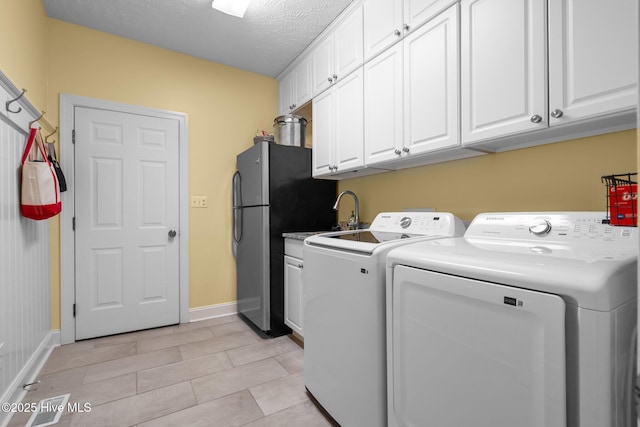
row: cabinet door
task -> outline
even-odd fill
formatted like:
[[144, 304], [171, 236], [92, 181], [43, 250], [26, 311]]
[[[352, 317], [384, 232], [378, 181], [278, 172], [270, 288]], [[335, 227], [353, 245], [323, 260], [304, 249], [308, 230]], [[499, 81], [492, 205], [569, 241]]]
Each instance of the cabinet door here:
[[292, 110], [293, 98], [292, 100], [293, 78], [293, 72], [290, 72], [282, 77], [282, 78], [279, 82], [279, 112], [281, 115], [285, 114], [289, 114]]
[[333, 81], [334, 65], [334, 50], [333, 33], [327, 35], [313, 50], [311, 54], [312, 58], [312, 91], [314, 97], [329, 87]]
[[311, 100], [312, 95], [311, 88], [311, 57], [307, 55], [293, 71], [295, 77], [293, 81], [293, 92], [292, 96], [293, 102], [293, 110], [299, 108], [307, 102]]
[[312, 130], [313, 144], [312, 156], [313, 160], [313, 176], [315, 177], [329, 174], [332, 172], [333, 162], [332, 162], [334, 126], [332, 105], [333, 101], [333, 91], [326, 91], [318, 96], [313, 98], [313, 109], [312, 114], [313, 128]]
[[303, 264], [302, 260], [284, 255], [284, 280], [285, 302], [285, 324], [298, 334], [303, 336], [303, 291], [302, 274]]
[[459, 71], [458, 4], [450, 8], [405, 38], [404, 43], [404, 120], [404, 150], [410, 155], [458, 146], [460, 142], [459, 135], [458, 91]]
[[404, 5], [403, 24], [409, 28], [405, 27], [407, 31], [412, 31], [422, 24], [426, 22], [451, 5], [455, 3], [458, 0], [404, 0]]
[[[335, 130], [334, 141], [335, 153], [334, 158], [338, 173], [356, 169], [364, 165], [364, 148], [363, 87], [363, 71], [362, 67], [343, 79], [339, 80], [331, 90], [335, 95], [333, 112], [334, 110]], [[317, 123], [314, 122], [314, 130]], [[314, 137], [314, 146], [316, 141]]]
[[365, 64], [364, 69], [364, 100], [365, 160], [368, 165], [399, 158], [402, 152], [403, 145], [403, 79], [402, 44], [397, 44]]
[[335, 60], [332, 78], [336, 79], [340, 77], [346, 77], [347, 74], [361, 66], [363, 62], [363, 25], [362, 6], [359, 6], [348, 15], [343, 18], [334, 31], [334, 40]]
[[[552, 125], [566, 123], [606, 113], [635, 108], [637, 102], [638, 54], [638, 25], [637, 0], [582, 0], [578, 1], [560, 0], [549, 0], [549, 97], [550, 121]], [[553, 117], [559, 114], [553, 110], [562, 111], [561, 117]]]
[[363, 4], [364, 28], [364, 60], [366, 61], [401, 39], [403, 30], [402, 25], [402, 17], [403, 9], [402, 0], [366, 0]]
[[464, 144], [547, 127], [546, 68], [546, 39], [545, 30], [546, 2], [538, 0], [461, 0], [461, 58], [462, 140]]

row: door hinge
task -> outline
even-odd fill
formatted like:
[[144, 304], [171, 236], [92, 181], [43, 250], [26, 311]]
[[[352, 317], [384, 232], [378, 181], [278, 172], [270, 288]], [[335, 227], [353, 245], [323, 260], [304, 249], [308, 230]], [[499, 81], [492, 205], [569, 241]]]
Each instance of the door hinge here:
[[74, 128], [72, 131], [72, 144], [75, 144], [76, 135], [75, 130]]
[[73, 316], [75, 319], [76, 315], [76, 305], [74, 302], [73, 307]]
[[75, 231], [76, 221], [74, 216], [72, 219], [72, 230]]

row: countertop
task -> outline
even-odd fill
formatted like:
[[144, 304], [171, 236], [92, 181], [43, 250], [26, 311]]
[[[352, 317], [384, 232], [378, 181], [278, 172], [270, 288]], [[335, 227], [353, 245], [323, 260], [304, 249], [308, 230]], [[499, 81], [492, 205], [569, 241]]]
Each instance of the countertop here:
[[283, 233], [282, 236], [284, 238], [288, 238], [298, 240], [303, 240], [313, 235], [323, 233], [330, 232], [328, 231], [316, 231], [312, 232], [291, 232]]

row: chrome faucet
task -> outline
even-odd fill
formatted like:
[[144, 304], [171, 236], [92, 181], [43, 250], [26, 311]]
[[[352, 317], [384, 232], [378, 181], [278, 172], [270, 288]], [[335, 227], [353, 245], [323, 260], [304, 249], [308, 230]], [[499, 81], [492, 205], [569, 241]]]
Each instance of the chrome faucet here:
[[338, 210], [338, 206], [341, 199], [343, 195], [347, 194], [351, 195], [354, 199], [355, 205], [355, 217], [354, 228], [357, 229], [359, 228], [359, 202], [358, 198], [354, 192], [350, 190], [345, 190], [340, 193], [337, 197], [336, 201], [333, 207], [333, 210]]

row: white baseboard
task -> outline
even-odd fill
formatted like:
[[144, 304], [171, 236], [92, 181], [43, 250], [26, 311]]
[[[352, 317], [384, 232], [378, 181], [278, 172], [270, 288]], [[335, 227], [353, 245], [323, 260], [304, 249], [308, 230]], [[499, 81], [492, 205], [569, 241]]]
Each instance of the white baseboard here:
[[236, 314], [237, 312], [237, 302], [233, 302], [225, 303], [208, 306], [193, 308], [189, 310], [189, 314], [190, 322], [200, 321], [213, 318], [226, 316]]
[[[36, 381], [41, 370], [54, 348], [60, 346], [60, 330], [52, 330], [47, 334], [33, 354], [0, 398], [0, 402], [5, 403], [17, 403], [21, 402], [27, 392], [23, 387], [24, 384], [28, 384]], [[0, 427], [6, 427], [11, 419], [12, 413], [0, 412]]]

